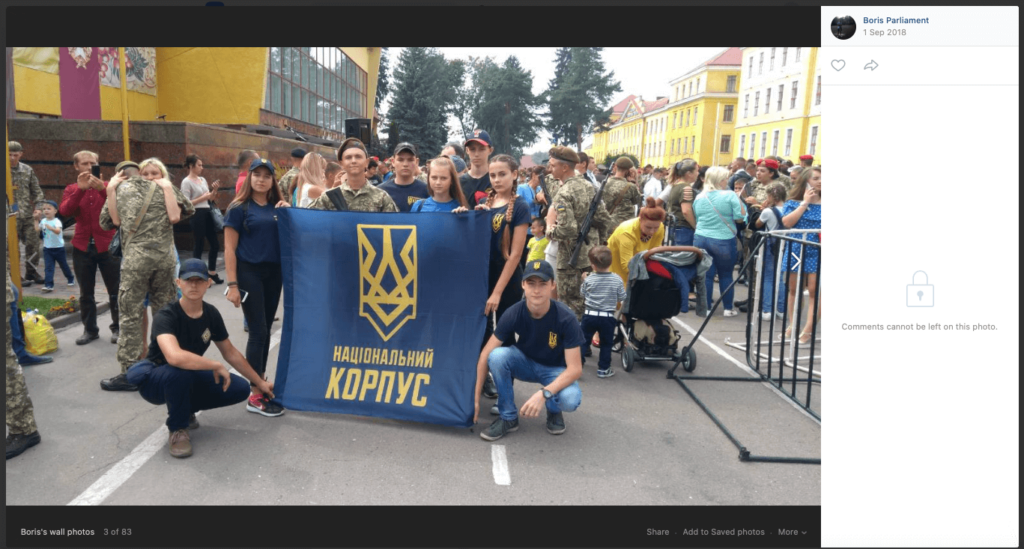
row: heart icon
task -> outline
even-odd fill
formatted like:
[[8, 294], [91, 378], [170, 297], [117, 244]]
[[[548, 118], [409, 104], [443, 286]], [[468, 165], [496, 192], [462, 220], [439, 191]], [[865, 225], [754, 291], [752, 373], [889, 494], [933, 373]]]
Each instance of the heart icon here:
[[832, 67], [837, 71], [841, 71], [845, 66], [845, 61], [843, 60], [833, 60], [831, 63]]

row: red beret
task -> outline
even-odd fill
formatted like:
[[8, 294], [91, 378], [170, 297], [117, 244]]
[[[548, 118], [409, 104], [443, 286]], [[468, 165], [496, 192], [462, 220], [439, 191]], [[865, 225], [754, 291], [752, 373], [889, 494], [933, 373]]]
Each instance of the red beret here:
[[813, 160], [813, 155], [808, 155], [810, 154], [806, 155], [802, 155], [798, 158], [801, 160]]
[[758, 166], [760, 166], [764, 161], [764, 159], [759, 159], [754, 163]]
[[779, 168], [779, 164], [777, 160], [771, 159], [764, 159], [763, 162], [764, 166], [771, 169], [778, 170]]

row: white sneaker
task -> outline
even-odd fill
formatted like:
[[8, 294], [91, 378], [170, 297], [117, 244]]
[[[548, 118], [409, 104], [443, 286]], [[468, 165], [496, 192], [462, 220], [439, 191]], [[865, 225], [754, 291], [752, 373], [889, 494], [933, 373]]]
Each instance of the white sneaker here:
[[736, 310], [734, 309], [725, 309], [722, 314], [726, 317], [731, 317], [736, 316], [740, 313]]
[[69, 281], [67, 285], [69, 286], [67, 287], [74, 287], [75, 285], [74, 281], [72, 280], [73, 281]]
[[[761, 315], [761, 319], [766, 321], [770, 321], [772, 317], [772, 312], [762, 312]], [[779, 313], [775, 313], [776, 318], [780, 319], [784, 316], [783, 315], [780, 311]]]
[[55, 291], [54, 290], [52, 286], [45, 286], [42, 288], [42, 292], [46, 293], [51, 292]]

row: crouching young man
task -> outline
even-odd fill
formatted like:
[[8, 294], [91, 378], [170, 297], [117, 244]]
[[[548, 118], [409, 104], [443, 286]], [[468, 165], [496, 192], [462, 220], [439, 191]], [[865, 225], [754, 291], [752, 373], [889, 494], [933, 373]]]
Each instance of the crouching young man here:
[[[200, 259], [188, 259], [182, 265], [177, 283], [182, 291], [181, 299], [166, 306], [155, 315], [152, 324], [152, 339], [147, 357], [127, 370], [128, 382], [139, 386], [141, 396], [153, 405], [167, 404], [170, 454], [178, 459], [193, 455], [188, 430], [198, 428], [195, 412], [238, 404], [249, 399], [251, 382], [259, 392], [273, 398], [273, 384], [260, 378], [230, 341], [221, 315], [215, 307], [202, 301], [211, 284], [207, 268]], [[247, 379], [230, 374], [224, 364], [201, 357], [213, 341], [226, 361]]]
[[[509, 308], [499, 319], [494, 333], [479, 356], [474, 423], [478, 415], [481, 388], [489, 370], [497, 387], [499, 416], [480, 436], [485, 440], [494, 441], [519, 428], [518, 415], [528, 418], [538, 417], [541, 410], [546, 408], [548, 432], [557, 436], [565, 431], [563, 412], [575, 411], [581, 403], [581, 392], [577, 382], [582, 373], [581, 348], [585, 340], [575, 314], [565, 305], [550, 298], [555, 288], [554, 269], [547, 261], [528, 261], [522, 280], [525, 299]], [[513, 389], [513, 379], [541, 384], [541, 388], [531, 395], [517, 413]], [[514, 346], [500, 347], [504, 341], [514, 341]]]

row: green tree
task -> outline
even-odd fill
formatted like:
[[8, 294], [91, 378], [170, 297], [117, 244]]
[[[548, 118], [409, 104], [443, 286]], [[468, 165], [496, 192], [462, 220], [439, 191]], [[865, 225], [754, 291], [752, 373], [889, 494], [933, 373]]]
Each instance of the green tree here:
[[549, 83], [549, 88], [546, 93], [550, 111], [550, 117], [547, 127], [560, 144], [575, 145], [578, 151], [582, 149], [583, 138], [592, 132], [594, 125], [608, 118], [611, 112], [602, 105], [607, 105], [614, 94], [621, 91], [621, 85], [614, 77], [614, 70], [606, 73], [601, 55], [603, 48], [597, 47], [560, 48], [556, 55], [556, 76]]
[[548, 152], [542, 151], [532, 153], [531, 158], [534, 163], [538, 165], [542, 165], [544, 161], [548, 160], [549, 156]]
[[[402, 140], [412, 142], [418, 147], [421, 157], [428, 158], [439, 153], [447, 141], [449, 131], [448, 119], [458, 81], [453, 79], [458, 70], [448, 64], [442, 55], [433, 48], [411, 47], [403, 50], [393, 74], [394, 93], [388, 113], [389, 119], [401, 129]], [[391, 139], [389, 131], [389, 144]]]
[[390, 92], [390, 85], [389, 64], [390, 64], [388, 47], [382, 47], [379, 65], [377, 85], [375, 99], [375, 109], [380, 109], [381, 104], [387, 97]]
[[385, 157], [389, 157], [394, 150], [401, 141], [398, 123], [392, 120], [388, 125], [387, 153], [385, 153]]
[[603, 164], [611, 169], [618, 158], [625, 156], [631, 160], [636, 167], [640, 167], [639, 160], [636, 156], [626, 153], [620, 154], [610, 154], [605, 157]]
[[477, 71], [478, 80], [477, 87], [480, 93], [480, 98], [473, 112], [473, 117], [478, 126], [488, 131], [491, 137], [496, 154], [510, 154], [515, 158], [520, 158], [524, 147], [533, 143], [543, 125], [536, 112], [542, 106], [542, 98], [532, 94], [533, 74], [523, 69], [516, 56], [510, 56], [500, 67], [491, 62], [482, 66], [481, 70]]

